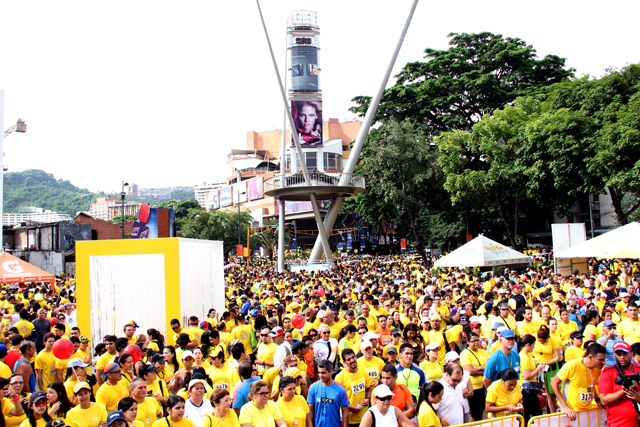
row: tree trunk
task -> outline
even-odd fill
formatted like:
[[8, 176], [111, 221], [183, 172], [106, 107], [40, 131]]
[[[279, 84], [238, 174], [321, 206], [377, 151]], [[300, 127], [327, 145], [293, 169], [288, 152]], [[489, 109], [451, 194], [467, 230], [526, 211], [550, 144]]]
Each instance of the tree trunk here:
[[413, 214], [411, 210], [408, 210], [408, 211], [411, 227], [413, 231], [415, 238], [416, 238], [417, 248], [425, 264], [425, 266], [429, 266], [429, 262], [426, 256], [426, 253], [424, 249], [424, 246], [420, 237], [417, 231], [417, 227], [415, 222], [413, 218]]
[[[516, 188], [515, 206], [514, 223], [514, 232], [516, 240], [518, 238], [519, 228], [519, 188], [520, 187]], [[515, 245], [514, 248], [517, 252], [519, 250], [519, 246]]]
[[496, 186], [495, 192], [496, 204], [497, 202], [496, 208], [502, 220], [512, 246], [513, 247], [515, 248], [515, 242], [514, 238], [510, 229], [510, 226], [504, 214], [502, 205], [500, 201], [499, 192], [498, 194], [498, 189]]
[[618, 221], [620, 225], [627, 225], [629, 216], [640, 207], [640, 201], [633, 206], [625, 213], [622, 208], [622, 200], [624, 196], [624, 193], [612, 187], [607, 187], [612, 201], [612, 205]]

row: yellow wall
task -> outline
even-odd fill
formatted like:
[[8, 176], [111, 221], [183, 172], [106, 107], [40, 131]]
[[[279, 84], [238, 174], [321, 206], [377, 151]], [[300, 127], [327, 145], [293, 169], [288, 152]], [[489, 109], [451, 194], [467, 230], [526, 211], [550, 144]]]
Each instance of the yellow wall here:
[[[172, 318], [180, 318], [181, 314], [179, 262], [179, 238], [160, 238], [156, 239], [136, 239], [89, 241], [76, 241], [76, 283], [77, 289], [76, 293], [78, 313], [77, 322], [82, 334], [89, 335], [92, 328], [90, 316], [90, 257], [95, 256], [126, 255], [157, 254], [164, 254], [165, 264], [165, 282], [164, 286], [166, 306], [166, 320], [167, 342], [174, 345], [171, 332], [170, 322]], [[135, 312], [130, 318], [135, 319]], [[92, 343], [94, 346], [99, 343]]]

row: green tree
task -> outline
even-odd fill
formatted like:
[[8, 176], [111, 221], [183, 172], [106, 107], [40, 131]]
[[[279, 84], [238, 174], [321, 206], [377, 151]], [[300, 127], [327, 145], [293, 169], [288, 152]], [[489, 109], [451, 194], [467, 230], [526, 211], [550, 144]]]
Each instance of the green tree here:
[[[397, 76], [396, 84], [385, 91], [376, 115], [376, 121], [383, 122], [391, 118], [399, 120], [409, 118], [430, 137], [446, 131], [459, 130], [468, 130], [485, 115], [504, 107], [518, 97], [543, 93], [548, 86], [571, 76], [574, 69], [565, 69], [565, 59], [550, 55], [538, 60], [536, 50], [521, 39], [484, 32], [479, 34], [449, 33], [451, 47], [446, 50], [425, 49], [426, 62], [419, 61], [406, 64]], [[358, 105], [350, 110], [364, 116], [369, 107], [371, 97], [359, 95], [352, 100]]]
[[223, 241], [225, 253], [235, 252], [236, 245], [238, 244], [238, 223], [240, 226], [240, 238], [241, 244], [246, 245], [247, 228], [253, 219], [249, 211], [241, 211], [239, 216], [237, 212], [222, 210], [218, 210], [210, 212], [202, 211], [195, 209], [190, 209], [178, 233], [179, 237], [191, 238], [198, 239]]
[[421, 132], [417, 132], [409, 119], [399, 122], [392, 119], [381, 128], [380, 138], [369, 140], [371, 154], [361, 160], [361, 171], [369, 179], [375, 182], [368, 184], [384, 202], [395, 206], [399, 214], [407, 219], [416, 241], [416, 246], [423, 259], [427, 262], [423, 239], [418, 231], [419, 225], [419, 214], [422, 204], [429, 204], [429, 199], [424, 197], [425, 191], [442, 185], [443, 177], [437, 162], [438, 153], [434, 146], [430, 146]]
[[[265, 221], [263, 225], [265, 229], [261, 233], [256, 235], [254, 240], [252, 240], [252, 246], [257, 245], [264, 248], [267, 253], [268, 257], [272, 260], [278, 245], [279, 234], [283, 231], [278, 227], [274, 233], [271, 232], [272, 227], [278, 226], [278, 219]], [[289, 244], [291, 239], [289, 233], [284, 233], [285, 241], [285, 245]]]
[[[124, 221], [130, 221], [132, 220], [135, 221], [138, 219], [138, 215], [136, 214], [133, 215], [129, 214], [130, 215], [125, 215]], [[122, 215], [115, 215], [110, 221], [110, 222], [115, 223], [121, 223], [122, 221]]]

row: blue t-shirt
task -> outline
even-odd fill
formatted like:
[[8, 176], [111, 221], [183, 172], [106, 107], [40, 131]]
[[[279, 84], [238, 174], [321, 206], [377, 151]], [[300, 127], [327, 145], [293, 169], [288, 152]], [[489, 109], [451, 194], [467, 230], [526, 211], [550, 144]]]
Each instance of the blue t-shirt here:
[[[616, 363], [613, 350], [613, 347], [617, 342], [624, 341], [620, 338], [616, 336], [609, 339], [607, 342], [605, 347], [606, 351], [606, 366], [610, 366]], [[597, 340], [598, 345], [603, 343], [605, 338], [606, 337], [602, 337]]]
[[349, 401], [345, 390], [342, 386], [335, 382], [330, 386], [325, 386], [319, 380], [309, 388], [307, 403], [314, 405], [313, 422], [314, 427], [333, 427], [341, 425], [341, 408], [349, 405]]
[[[579, 330], [582, 330], [582, 324], [577, 315], [578, 314], [570, 313], [569, 316], [569, 320], [572, 321], [576, 322]], [[582, 312], [581, 315], [584, 315]]]
[[494, 381], [498, 379], [501, 372], [506, 369], [510, 368], [514, 369], [520, 375], [520, 356], [516, 351], [512, 350], [508, 356], [503, 353], [500, 348], [488, 357], [483, 376]]
[[241, 409], [243, 405], [249, 402], [247, 398], [249, 394], [251, 385], [254, 382], [261, 380], [260, 377], [254, 377], [250, 379], [243, 382], [238, 389], [236, 395], [236, 399], [233, 405], [233, 409]]

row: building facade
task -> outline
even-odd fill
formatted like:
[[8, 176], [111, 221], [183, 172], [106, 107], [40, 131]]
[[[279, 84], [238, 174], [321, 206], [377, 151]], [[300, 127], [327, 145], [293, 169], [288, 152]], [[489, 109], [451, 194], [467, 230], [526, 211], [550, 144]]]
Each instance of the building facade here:
[[[115, 198], [107, 198], [105, 197], [96, 199], [96, 202], [90, 204], [90, 215], [95, 218], [102, 219], [108, 221], [112, 220], [115, 216], [123, 215], [123, 205], [122, 201]], [[141, 204], [135, 201], [124, 201], [124, 215], [137, 215]]]
[[72, 219], [67, 213], [59, 212], [55, 212], [37, 207], [20, 207], [17, 213], [3, 213], [3, 226], [14, 226], [29, 222], [44, 223], [53, 223]]

